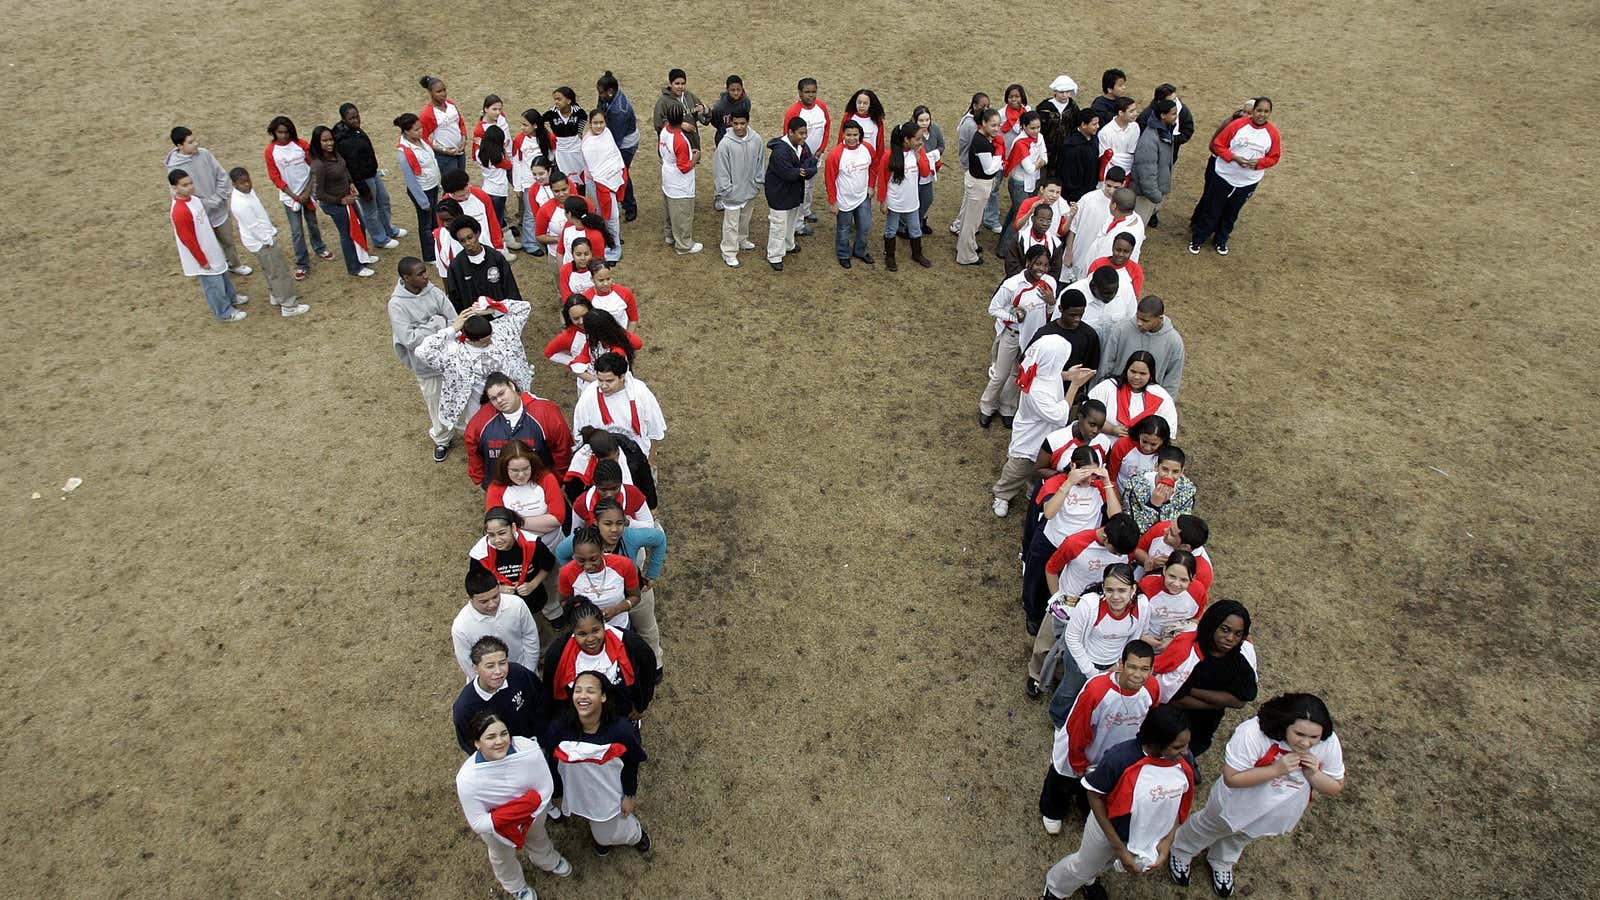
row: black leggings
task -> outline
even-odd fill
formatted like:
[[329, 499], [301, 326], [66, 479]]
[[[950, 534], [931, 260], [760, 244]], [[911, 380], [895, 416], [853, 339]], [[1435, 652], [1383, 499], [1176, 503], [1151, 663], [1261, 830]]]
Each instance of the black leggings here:
[[429, 201], [429, 208], [424, 208], [416, 204], [414, 197], [407, 190], [407, 196], [412, 202], [417, 215], [418, 228], [417, 233], [421, 249], [421, 257], [424, 262], [431, 263], [435, 261], [434, 241], [435, 211], [439, 202], [440, 188], [436, 187], [425, 191]]
[[1048, 766], [1039, 801], [1039, 809], [1041, 816], [1055, 820], [1064, 820], [1070, 816], [1075, 803], [1085, 811], [1089, 809], [1085, 792], [1080, 779], [1061, 775], [1052, 765]]

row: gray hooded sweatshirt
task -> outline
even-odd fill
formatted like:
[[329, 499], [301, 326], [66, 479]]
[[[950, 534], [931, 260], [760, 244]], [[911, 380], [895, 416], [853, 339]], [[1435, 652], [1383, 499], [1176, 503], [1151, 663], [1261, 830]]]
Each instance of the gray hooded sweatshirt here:
[[405, 286], [403, 280], [397, 279], [387, 306], [396, 356], [416, 375], [435, 375], [440, 374], [415, 355], [416, 348], [428, 337], [449, 325], [456, 313], [446, 294], [438, 286], [431, 283], [421, 294], [413, 294]]
[[1183, 339], [1168, 317], [1164, 316], [1161, 327], [1155, 333], [1147, 333], [1139, 329], [1136, 319], [1122, 320], [1112, 327], [1105, 334], [1098, 375], [1103, 379], [1119, 373], [1128, 356], [1136, 351], [1143, 350], [1150, 352], [1155, 360], [1154, 380], [1176, 399], [1181, 386], [1185, 355]]
[[166, 157], [165, 165], [168, 173], [177, 169], [183, 169], [193, 180], [196, 194], [201, 200], [210, 224], [216, 228], [229, 220], [232, 185], [226, 171], [207, 148], [199, 148], [194, 156], [185, 156], [175, 146]]
[[730, 128], [716, 147], [714, 165], [714, 198], [725, 205], [741, 206], [752, 202], [762, 189], [765, 171], [765, 139], [751, 127], [742, 139]]

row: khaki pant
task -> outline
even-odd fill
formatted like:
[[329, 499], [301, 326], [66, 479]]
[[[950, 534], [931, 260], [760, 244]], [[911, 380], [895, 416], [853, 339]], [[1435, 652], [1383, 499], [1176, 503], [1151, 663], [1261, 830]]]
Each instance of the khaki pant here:
[[1008, 500], [1013, 499], [1024, 490], [1033, 475], [1036, 460], [1008, 456], [999, 476], [992, 489], [993, 496]]
[[298, 302], [291, 271], [280, 247], [274, 244], [268, 244], [255, 252], [257, 262], [268, 285], [270, 302], [284, 306], [293, 306]]
[[1189, 863], [1202, 851], [1207, 851], [1208, 863], [1214, 871], [1230, 873], [1252, 838], [1241, 832], [1236, 832], [1222, 818], [1217, 792], [1213, 791], [1206, 806], [1199, 812], [1190, 816], [1178, 830], [1171, 851], [1171, 857], [1181, 863]]
[[638, 604], [629, 614], [629, 620], [632, 630], [650, 646], [655, 655], [658, 668], [664, 665], [660, 643], [660, 635], [655, 610], [655, 596], [653, 587], [641, 592]]
[[440, 397], [443, 379], [442, 375], [436, 374], [419, 375], [416, 378], [428, 412], [430, 422], [429, 435], [435, 444], [448, 443], [454, 430], [454, 424], [445, 421], [441, 418], [440, 405]]
[[1020, 393], [1016, 380], [1017, 370], [1022, 354], [1016, 329], [1012, 327], [1002, 328], [995, 338], [992, 347], [988, 382], [979, 400], [979, 412], [988, 415], [998, 412], [1005, 416], [1013, 416], [1018, 408]]
[[795, 232], [802, 217], [802, 207], [788, 210], [769, 210], [768, 221], [767, 260], [771, 263], [781, 263], [787, 252], [795, 248]]
[[619, 814], [611, 819], [603, 821], [589, 821], [591, 833], [595, 843], [604, 846], [631, 846], [638, 843], [643, 835], [643, 828], [636, 816]]
[[1036, 681], [1039, 679], [1044, 661], [1050, 650], [1054, 645], [1058, 636], [1056, 629], [1057, 621], [1055, 617], [1047, 613], [1040, 625], [1038, 632], [1032, 640], [1032, 648], [1029, 663], [1028, 676]]
[[748, 242], [751, 223], [756, 202], [751, 199], [738, 208], [727, 208], [723, 209], [720, 250], [724, 258], [736, 258], [743, 243]]
[[[486, 843], [492, 870], [506, 892], [514, 894], [528, 887], [526, 879], [515, 848], [505, 843], [496, 835], [479, 835]], [[526, 833], [524, 851], [532, 862], [543, 871], [550, 872], [561, 864], [563, 857], [556, 849], [548, 836], [546, 828], [548, 812], [541, 812]]]
[[1141, 195], [1136, 197], [1135, 207], [1135, 211], [1142, 221], [1147, 224], [1152, 216], [1164, 207], [1165, 198], [1159, 203], [1153, 201]]
[[241, 261], [237, 244], [237, 227], [231, 216], [212, 228], [223, 251], [225, 258], [230, 269], [240, 267]]
[[687, 253], [693, 246], [692, 230], [695, 202], [694, 198], [671, 198], [663, 194], [665, 213], [663, 225], [665, 239], [678, 253]]
[[982, 223], [985, 205], [995, 185], [995, 179], [978, 179], [967, 173], [964, 177], [964, 192], [960, 215], [961, 227], [958, 237], [956, 262], [961, 263], [971, 263], [980, 259], [976, 234]]
[[[814, 190], [817, 180], [815, 177], [804, 180], [803, 199], [798, 211], [798, 218], [803, 220], [805, 217], [813, 215], [813, 202]], [[819, 167], [818, 175], [822, 174]]]

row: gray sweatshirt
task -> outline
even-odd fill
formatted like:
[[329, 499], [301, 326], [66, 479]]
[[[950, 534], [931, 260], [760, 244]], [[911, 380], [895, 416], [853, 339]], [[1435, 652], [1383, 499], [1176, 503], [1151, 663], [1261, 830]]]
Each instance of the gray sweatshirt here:
[[739, 138], [730, 127], [716, 147], [714, 163], [714, 199], [726, 205], [743, 205], [749, 203], [761, 192], [765, 173], [765, 139], [752, 128], [747, 129], [745, 137]]
[[1098, 376], [1101, 380], [1118, 373], [1129, 355], [1138, 350], [1150, 351], [1155, 360], [1154, 380], [1176, 399], [1181, 386], [1185, 354], [1183, 339], [1168, 317], [1163, 317], [1163, 323], [1155, 333], [1147, 333], [1140, 330], [1135, 319], [1122, 320], [1105, 333]]
[[229, 219], [232, 185], [226, 171], [207, 148], [199, 148], [194, 156], [184, 156], [175, 146], [166, 157], [165, 165], [168, 173], [176, 169], [183, 169], [193, 180], [197, 196], [201, 199], [210, 224], [216, 228]]
[[431, 283], [421, 294], [413, 294], [405, 286], [403, 280], [397, 280], [387, 305], [395, 352], [400, 361], [416, 375], [435, 375], [439, 374], [415, 355], [416, 348], [428, 337], [449, 325], [456, 313], [446, 294], [437, 286]]

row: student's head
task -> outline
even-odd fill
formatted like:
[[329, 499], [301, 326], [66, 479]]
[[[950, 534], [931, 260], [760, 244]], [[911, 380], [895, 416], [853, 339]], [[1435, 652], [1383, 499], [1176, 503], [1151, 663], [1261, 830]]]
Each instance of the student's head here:
[[599, 531], [606, 546], [615, 546], [620, 539], [627, 522], [627, 516], [622, 506], [614, 497], [606, 496], [596, 502], [593, 509], [594, 525]]
[[1026, 134], [1030, 137], [1037, 137], [1042, 126], [1042, 122], [1041, 118], [1037, 112], [1031, 110], [1024, 113], [1019, 119], [1019, 123]]
[[1068, 458], [1069, 462], [1068, 470], [1071, 470], [1096, 466], [1099, 461], [1095, 451], [1087, 446], [1080, 446], [1073, 449]]
[[1121, 231], [1113, 238], [1112, 249], [1109, 257], [1113, 265], [1120, 267], [1126, 264], [1131, 258], [1138, 239], [1132, 232]]
[[1210, 605], [1201, 616], [1197, 629], [1196, 644], [1206, 656], [1215, 657], [1237, 651], [1244, 640], [1248, 637], [1250, 628], [1250, 614], [1243, 604], [1233, 600], [1220, 600]]
[[596, 85], [599, 98], [604, 101], [608, 101], [614, 98], [620, 89], [619, 83], [611, 70], [606, 70], [597, 80]]
[[1102, 77], [1102, 91], [1104, 95], [1113, 98], [1122, 98], [1126, 93], [1126, 75], [1122, 70], [1115, 68], [1104, 70]]
[[1021, 84], [1013, 83], [1006, 87], [1003, 95], [1005, 104], [1013, 109], [1020, 109], [1027, 105], [1027, 97], [1025, 88]]
[[1131, 97], [1124, 96], [1117, 99], [1114, 104], [1118, 124], [1124, 126], [1135, 120], [1138, 111], [1136, 101]]
[[926, 136], [930, 129], [933, 121], [931, 111], [929, 107], [925, 105], [919, 105], [914, 108], [911, 120], [917, 125], [918, 132], [919, 136]]
[[1152, 104], [1151, 108], [1155, 116], [1159, 118], [1164, 124], [1170, 127], [1176, 124], [1178, 116], [1178, 110], [1177, 103], [1170, 99], [1162, 99]]
[[1099, 435], [1106, 421], [1107, 411], [1105, 406], [1101, 401], [1093, 399], [1086, 399], [1077, 405], [1077, 420], [1080, 424], [1080, 429], [1087, 439], [1091, 439]]
[[1102, 527], [1105, 535], [1105, 545], [1115, 553], [1125, 555], [1130, 554], [1136, 549], [1140, 535], [1137, 525], [1129, 513], [1123, 512], [1108, 518]]
[[1144, 685], [1152, 673], [1155, 653], [1153, 647], [1143, 640], [1135, 639], [1124, 646], [1116, 671], [1115, 677], [1121, 690], [1129, 693], [1136, 691]]
[[448, 99], [448, 90], [443, 79], [429, 75], [424, 75], [419, 80], [420, 86], [428, 93], [430, 101], [437, 105], [443, 105]]
[[1122, 166], [1112, 165], [1106, 169], [1102, 186], [1108, 197], [1127, 180], [1127, 172]]
[[[598, 654], [603, 650], [606, 628], [604, 615], [592, 599], [579, 594], [569, 605], [567, 612], [571, 624], [573, 637], [583, 652], [592, 655]], [[577, 533], [582, 533], [588, 529], [580, 528]], [[575, 539], [574, 549], [576, 552], [577, 546]]]
[[513, 440], [504, 447], [496, 464], [494, 483], [503, 486], [515, 486], [538, 485], [549, 471], [544, 461], [524, 440]]
[[248, 170], [243, 167], [235, 167], [230, 170], [228, 174], [230, 181], [235, 188], [243, 193], [248, 193], [254, 188]]
[[499, 412], [506, 415], [514, 413], [522, 408], [521, 392], [512, 378], [503, 372], [496, 371], [488, 374], [485, 379], [485, 398]]
[[1271, 116], [1273, 107], [1272, 99], [1265, 96], [1257, 96], [1251, 106], [1251, 114], [1252, 122], [1258, 126], [1266, 125]]
[[570, 195], [570, 179], [558, 169], [552, 167], [549, 172], [548, 185], [551, 191], [552, 197], [558, 204], [563, 204]]
[[500, 582], [486, 569], [482, 565], [473, 564], [468, 568], [464, 581], [465, 590], [470, 604], [474, 610], [483, 615], [493, 617], [497, 612], [500, 605], [500, 596], [504, 589]]
[[731, 100], [737, 101], [743, 98], [745, 93], [745, 89], [742, 77], [736, 74], [730, 74], [725, 81], [725, 90]]
[[[551, 162], [542, 156], [534, 156], [529, 163], [529, 169], [537, 183], [547, 185], [551, 182]], [[530, 126], [530, 134], [538, 128], [537, 124]]]
[[[895, 127], [891, 134], [893, 146], [907, 152], [912, 151], [922, 144], [922, 128], [914, 121], [908, 121]], [[903, 164], [904, 158], [903, 154], [898, 154]]]
[[472, 256], [477, 255], [482, 249], [479, 239], [481, 227], [474, 217], [465, 215], [460, 215], [450, 225], [451, 235], [461, 244], [467, 255]]
[[880, 122], [884, 119], [885, 113], [884, 109], [876, 94], [871, 90], [862, 88], [853, 94], [847, 106], [848, 113]]
[[611, 459], [617, 457], [619, 448], [615, 435], [608, 431], [591, 427], [584, 430], [581, 437], [592, 453], [596, 460]]
[[407, 112], [393, 118], [392, 123], [408, 141], [419, 143], [422, 139], [421, 119], [416, 114]]
[[1104, 303], [1109, 303], [1115, 298], [1120, 289], [1122, 275], [1115, 268], [1108, 266], [1103, 266], [1091, 273], [1089, 279], [1090, 292], [1095, 298]]
[[1119, 383], [1137, 391], [1143, 390], [1154, 381], [1153, 377], [1155, 366], [1154, 356], [1149, 351], [1137, 350], [1129, 354], [1118, 376]]
[[589, 130], [591, 134], [598, 135], [604, 133], [607, 127], [605, 111], [598, 109], [591, 111], [588, 120]]
[[[572, 264], [574, 272], [586, 271], [595, 258], [588, 237], [581, 237], [573, 240], [570, 246], [572, 258]], [[568, 198], [572, 199], [578, 199], [582, 202], [581, 198]]]
[[345, 102], [340, 105], [338, 109], [341, 122], [347, 127], [351, 129], [359, 129], [361, 126], [361, 116], [357, 105], [351, 102]]
[[679, 68], [674, 68], [669, 70], [667, 77], [668, 86], [674, 96], [680, 97], [686, 92], [687, 77], [685, 71]]
[[485, 761], [497, 761], [506, 758], [512, 743], [512, 737], [505, 721], [494, 711], [486, 709], [474, 715], [468, 725], [467, 734], [473, 745]]
[[1024, 269], [1029, 281], [1036, 282], [1048, 272], [1050, 261], [1050, 252], [1044, 245], [1034, 245], [1027, 250], [1024, 255]]
[[[1053, 222], [1055, 213], [1048, 202], [1040, 202], [1034, 206], [1030, 214], [1032, 229], [1035, 234], [1043, 235], [1047, 232]], [[1043, 246], [1036, 246], [1030, 249], [1046, 250]]]
[[799, 116], [793, 116], [786, 124], [787, 137], [793, 146], [798, 147], [807, 139], [808, 127], [805, 119]]
[[[522, 134], [531, 136], [537, 134], [542, 126], [542, 117], [540, 111], [529, 107], [520, 114], [519, 129]], [[536, 155], [535, 160], [542, 159]]]
[[804, 77], [797, 82], [797, 92], [799, 100], [808, 108], [815, 103], [818, 93], [818, 83], [816, 79], [811, 77]]
[[1188, 720], [1183, 712], [1169, 705], [1162, 705], [1151, 709], [1139, 727], [1136, 738], [1145, 754], [1171, 761], [1178, 761], [1187, 753], [1191, 738]]
[[1257, 711], [1258, 723], [1262, 732], [1268, 738], [1288, 744], [1292, 751], [1305, 752], [1334, 735], [1334, 722], [1323, 700], [1311, 693], [1286, 693], [1263, 702]]
[[480, 120], [491, 123], [496, 122], [503, 113], [504, 104], [502, 99], [497, 94], [488, 94], [484, 98], [480, 115]]
[[581, 325], [584, 316], [592, 309], [587, 298], [579, 294], [570, 294], [562, 304], [562, 316], [566, 326]]
[[[616, 393], [624, 388], [628, 369], [628, 360], [620, 353], [609, 350], [593, 362], [599, 390], [608, 395]], [[612, 325], [616, 324], [613, 318]]]
[[268, 134], [276, 143], [285, 144], [299, 139], [296, 127], [289, 117], [280, 115], [270, 119], [266, 129]]
[[1155, 89], [1151, 102], [1152, 106], [1166, 99], [1175, 99], [1177, 92], [1177, 87], [1170, 83], [1163, 83]]
[[168, 173], [168, 180], [174, 196], [181, 200], [187, 200], [195, 194], [195, 186], [192, 178], [184, 169], [174, 169]]
[[1077, 127], [1080, 133], [1087, 137], [1095, 137], [1103, 123], [1098, 110], [1090, 109], [1080, 110]]
[[1114, 615], [1121, 615], [1133, 601], [1137, 593], [1137, 583], [1132, 566], [1126, 563], [1113, 563], [1103, 567], [1100, 593], [1103, 600]]
[[491, 635], [478, 639], [469, 650], [469, 659], [481, 686], [493, 690], [503, 685], [508, 672], [509, 650], [505, 642], [497, 637]]
[[1170, 443], [1170, 427], [1165, 419], [1158, 415], [1151, 415], [1143, 418], [1129, 429], [1128, 435], [1139, 451], [1154, 456]]
[[842, 139], [845, 146], [851, 148], [858, 146], [862, 141], [863, 130], [860, 124], [853, 120], [845, 122], [841, 129]]
[[496, 506], [487, 510], [484, 516], [484, 531], [489, 544], [499, 551], [509, 550], [517, 541], [518, 532], [524, 523], [523, 516], [505, 506]]
[[607, 677], [598, 671], [588, 670], [576, 675], [570, 690], [572, 714], [579, 721], [588, 720], [592, 722], [597, 717], [602, 724], [612, 721], [618, 716], [617, 702], [613, 697], [616, 688]]
[[492, 343], [492, 325], [488, 316], [475, 313], [466, 319], [461, 328], [461, 334], [469, 344], [479, 347], [484, 347]]
[[1192, 583], [1197, 569], [1197, 558], [1187, 550], [1174, 550], [1167, 556], [1165, 565], [1162, 570], [1163, 588], [1168, 594], [1179, 595], [1186, 591]]
[[1177, 517], [1169, 531], [1176, 529], [1176, 536], [1180, 542], [1174, 546], [1193, 551], [1201, 549], [1209, 538], [1209, 529], [1207, 523], [1201, 517], [1191, 514], [1185, 514]]
[[1186, 455], [1182, 449], [1175, 445], [1170, 444], [1157, 452], [1155, 473], [1158, 480], [1165, 479], [1175, 481], [1184, 475], [1186, 464]]
[[665, 121], [669, 128], [680, 129], [684, 122], [684, 110], [681, 105], [676, 105], [668, 106], [665, 111]]
[[440, 227], [444, 228], [448, 235], [450, 227], [456, 219], [462, 217], [463, 213], [460, 203], [447, 197], [439, 202], [435, 211], [435, 215]]
[[564, 113], [576, 102], [576, 92], [569, 86], [558, 86], [552, 90], [552, 97], [554, 105]]
[[615, 353], [625, 358], [631, 357], [633, 349], [627, 332], [610, 313], [602, 309], [592, 308], [582, 319], [582, 326], [591, 343], [602, 345], [606, 348], [606, 353]]
[[429, 284], [428, 266], [420, 258], [409, 256], [401, 258], [397, 266], [397, 275], [407, 291], [413, 294], [419, 294], [427, 288]]
[[623, 475], [620, 462], [614, 459], [602, 459], [596, 463], [593, 475], [594, 485], [600, 493], [610, 495], [620, 490], [623, 484]]
[[1058, 179], [1052, 177], [1044, 179], [1041, 183], [1040, 190], [1041, 205], [1053, 204], [1061, 198], [1062, 186]]
[[444, 193], [459, 201], [465, 199], [468, 194], [469, 177], [465, 171], [460, 169], [444, 172], [441, 176], [441, 188]]
[[604, 551], [606, 546], [600, 532], [592, 525], [587, 525], [577, 529], [574, 533], [572, 541], [573, 560], [577, 562], [583, 571], [590, 574], [597, 574], [605, 568]]
[[320, 158], [331, 161], [337, 157], [336, 142], [331, 128], [319, 124], [313, 129], [310, 141], [311, 154], [313, 158]]
[[973, 95], [969, 105], [968, 112], [976, 118], [978, 113], [991, 105], [991, 99], [987, 93], [983, 92], [978, 92]]
[[1136, 194], [1131, 188], [1116, 188], [1112, 195], [1112, 205], [1117, 214], [1121, 216], [1127, 216], [1134, 212], [1136, 200]]
[[198, 149], [198, 144], [191, 129], [180, 125], [172, 128], [169, 135], [171, 142], [182, 153], [186, 155], [193, 155]]
[[1001, 119], [1000, 112], [992, 108], [986, 108], [977, 114], [978, 131], [986, 137], [993, 138], [999, 131]]
[[729, 128], [737, 137], [741, 138], [745, 137], [748, 132], [749, 120], [749, 114], [746, 112], [736, 112], [729, 115]]

